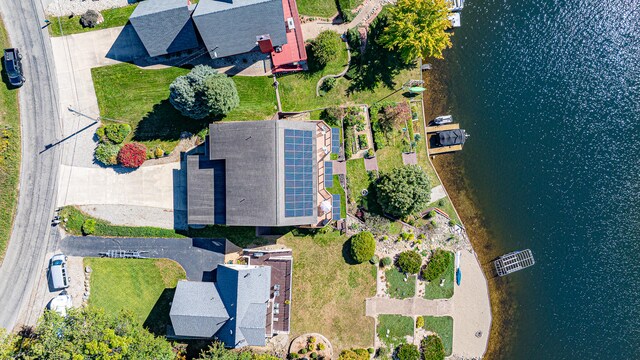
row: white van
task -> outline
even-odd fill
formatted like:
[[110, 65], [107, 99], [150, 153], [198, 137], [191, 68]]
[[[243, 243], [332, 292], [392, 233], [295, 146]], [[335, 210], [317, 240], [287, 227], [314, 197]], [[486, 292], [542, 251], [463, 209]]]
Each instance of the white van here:
[[69, 287], [69, 278], [66, 266], [67, 258], [64, 254], [56, 254], [51, 258], [50, 263], [50, 268], [49, 270], [51, 278], [53, 289], [63, 289]]

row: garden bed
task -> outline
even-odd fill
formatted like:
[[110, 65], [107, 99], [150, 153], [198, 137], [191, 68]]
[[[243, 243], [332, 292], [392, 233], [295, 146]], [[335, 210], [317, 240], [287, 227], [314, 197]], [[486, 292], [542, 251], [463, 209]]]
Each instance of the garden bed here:
[[415, 296], [416, 292], [416, 275], [409, 275], [408, 277], [398, 269], [394, 267], [385, 271], [385, 277], [387, 289], [387, 292], [391, 297], [401, 299], [409, 298]]
[[379, 340], [385, 344], [392, 351], [400, 344], [408, 342], [407, 336], [413, 338], [414, 332], [414, 320], [410, 317], [398, 315], [379, 315], [378, 318], [377, 333]]
[[445, 350], [445, 355], [448, 356], [452, 354], [453, 332], [453, 318], [449, 316], [439, 317], [427, 316], [423, 316], [424, 320], [424, 329], [428, 331], [432, 332], [438, 335], [442, 340]]
[[[425, 284], [425, 290], [424, 299], [440, 299], [451, 298], [454, 293], [455, 271], [455, 267], [454, 254], [447, 251], [446, 253], [449, 260], [449, 264], [445, 272], [441, 275], [435, 280]], [[443, 286], [440, 286], [440, 278], [445, 279]]]

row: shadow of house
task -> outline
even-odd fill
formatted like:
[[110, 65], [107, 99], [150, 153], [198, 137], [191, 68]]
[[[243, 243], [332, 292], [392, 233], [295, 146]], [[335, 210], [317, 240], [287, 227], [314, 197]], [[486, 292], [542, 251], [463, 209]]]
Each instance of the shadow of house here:
[[106, 55], [107, 58], [123, 62], [133, 62], [139, 59], [148, 57], [148, 54], [141, 40], [133, 27], [130, 23], [127, 23], [122, 30], [109, 50]]
[[198, 120], [189, 118], [183, 115], [173, 107], [168, 98], [153, 106], [152, 110], [145, 115], [135, 128], [133, 136], [133, 141], [151, 141], [155, 140], [170, 141], [179, 140], [183, 132], [189, 132], [194, 134], [206, 128], [211, 121], [217, 120], [217, 118], [207, 117], [208, 118]]
[[165, 288], [154, 305], [148, 316], [144, 322], [143, 326], [156, 336], [164, 336], [166, 333], [166, 328], [171, 323], [169, 315], [171, 305], [175, 292], [175, 288]]

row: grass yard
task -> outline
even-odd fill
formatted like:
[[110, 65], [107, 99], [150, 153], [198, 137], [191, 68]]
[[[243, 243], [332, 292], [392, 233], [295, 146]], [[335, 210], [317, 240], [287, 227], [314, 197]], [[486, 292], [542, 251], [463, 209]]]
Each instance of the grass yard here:
[[131, 311], [144, 325], [157, 335], [164, 335], [166, 331], [166, 326], [170, 321], [169, 317], [170, 305], [178, 280], [187, 278], [183, 268], [177, 263], [168, 259], [119, 259], [97, 258], [84, 258], [84, 265], [92, 268], [90, 281], [91, 293], [88, 305], [102, 308], [109, 314], [116, 314], [123, 309]]
[[112, 9], [104, 10], [100, 12], [104, 18], [104, 22], [95, 26], [94, 28], [83, 28], [80, 22], [80, 15], [69, 18], [68, 16], [57, 17], [53, 16], [48, 16], [47, 19], [52, 23], [48, 27], [50, 36], [58, 36], [74, 34], [126, 25], [130, 16], [133, 12], [137, 5], [136, 4], [126, 6]]
[[277, 241], [293, 249], [294, 262], [292, 300], [293, 304], [291, 321], [292, 331], [292, 338], [305, 332], [318, 332], [326, 336], [334, 347], [334, 354], [338, 354], [343, 349], [354, 347], [367, 348], [373, 346], [374, 324], [373, 319], [365, 316], [365, 299], [375, 295], [376, 287], [376, 267], [368, 263], [351, 265], [345, 259], [344, 254], [348, 254], [347, 238], [336, 231], [324, 234], [306, 235], [304, 230], [295, 230]]
[[327, 18], [332, 17], [338, 13], [337, 4], [335, 0], [298, 0], [297, 3], [298, 10], [301, 15], [323, 17]]
[[[205, 128], [210, 122], [218, 119], [210, 118], [195, 120], [182, 116], [169, 102], [169, 86], [176, 77], [187, 74], [188, 69], [174, 67], [156, 70], [141, 69], [134, 65], [125, 63], [91, 69], [101, 117], [129, 122], [134, 130], [128, 139], [145, 143], [149, 147], [160, 146], [166, 151], [171, 151], [179, 141], [180, 134], [184, 131], [196, 133]], [[247, 77], [235, 76], [234, 80], [240, 97], [240, 106], [228, 114], [223, 120], [260, 120], [270, 118], [277, 110], [275, 95], [271, 77]]]
[[[450, 252], [446, 252], [449, 259], [449, 265], [441, 277], [435, 280], [430, 283], [425, 285], [425, 293], [424, 298], [429, 299], [438, 299], [451, 298], [454, 292], [455, 272], [455, 267], [454, 254]], [[445, 283], [441, 288], [440, 284], [440, 278], [445, 278]]]
[[437, 334], [441, 337], [445, 350], [446, 357], [452, 354], [453, 326], [453, 321], [452, 317], [446, 316], [442, 317], [424, 316], [423, 317], [425, 321], [424, 329], [431, 331]]
[[[18, 102], [18, 91], [10, 87], [4, 67], [4, 61], [1, 61], [3, 82], [0, 86], [0, 261], [3, 257], [11, 234], [13, 221], [17, 204], [21, 154], [21, 144], [20, 140], [21, 132]], [[0, 48], [10, 48], [9, 38], [0, 19]]]
[[405, 275], [395, 267], [390, 269], [385, 272], [386, 281], [388, 287], [387, 292], [391, 297], [399, 299], [403, 299], [415, 296], [416, 291], [415, 287], [416, 283], [416, 276], [414, 275], [409, 276], [405, 282]]
[[435, 207], [436, 207], [440, 209], [449, 215], [450, 218], [454, 220], [459, 224], [461, 223], [461, 222], [448, 196], [444, 198], [439, 200], [428, 205], [428, 208]]
[[[365, 170], [364, 159], [353, 159], [347, 161], [346, 168], [347, 166], [347, 186], [349, 193], [349, 197], [357, 206], [361, 206], [372, 212], [380, 213], [380, 207], [375, 198], [375, 190], [373, 184], [369, 179], [369, 173]], [[362, 195], [362, 189], [367, 189], [369, 193], [366, 196]]]
[[[96, 221], [96, 230], [93, 235], [97, 236], [120, 237], [178, 238], [192, 237], [205, 238], [225, 238], [237, 245], [241, 247], [252, 245], [264, 245], [268, 242], [262, 238], [256, 237], [255, 231], [255, 227], [228, 227], [219, 225], [209, 226], [202, 229], [190, 229], [187, 231], [179, 231], [168, 229], [149, 227], [117, 226], [103, 220], [93, 218]], [[60, 215], [62, 219], [66, 218], [67, 222], [62, 224], [67, 232], [73, 235], [82, 235], [82, 226], [85, 220], [92, 218], [78, 209], [72, 206], [67, 206], [61, 210]]]
[[346, 197], [345, 192], [343, 188], [340, 183], [338, 175], [333, 175], [333, 187], [327, 189], [328, 193], [340, 195], [340, 204], [341, 218], [346, 218], [347, 211], [346, 208]]
[[413, 336], [414, 332], [414, 322], [413, 318], [399, 315], [379, 315], [378, 320], [377, 333], [380, 340], [387, 345], [390, 350], [394, 349], [399, 345], [406, 342], [406, 336]]

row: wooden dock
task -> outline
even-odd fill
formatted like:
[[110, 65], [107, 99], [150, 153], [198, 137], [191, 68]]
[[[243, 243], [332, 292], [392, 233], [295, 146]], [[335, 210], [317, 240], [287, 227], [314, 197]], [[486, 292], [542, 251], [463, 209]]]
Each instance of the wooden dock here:
[[449, 124], [432, 126], [427, 126], [426, 129], [427, 134], [432, 133], [443, 131], [460, 129], [460, 127], [458, 123], [453, 123]]
[[455, 145], [451, 146], [430, 148], [428, 150], [429, 155], [434, 155], [458, 151], [462, 150], [462, 145]]

